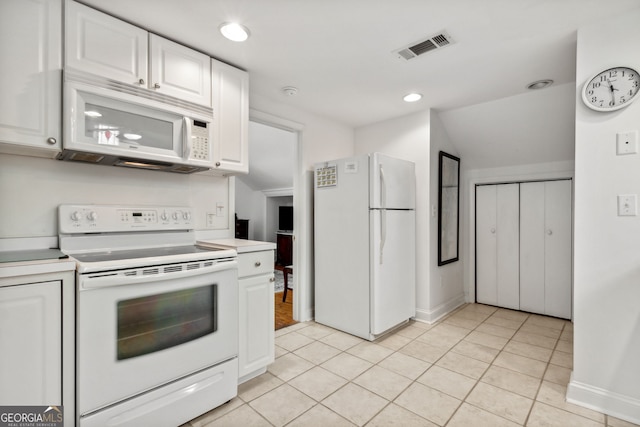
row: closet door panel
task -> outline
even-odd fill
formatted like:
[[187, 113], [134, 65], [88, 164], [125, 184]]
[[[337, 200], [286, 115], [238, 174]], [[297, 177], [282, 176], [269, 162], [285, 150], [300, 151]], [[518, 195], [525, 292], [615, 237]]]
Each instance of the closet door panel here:
[[539, 313], [545, 313], [545, 182], [533, 182], [531, 183], [522, 183], [520, 187], [520, 308], [525, 311]]
[[519, 281], [519, 184], [505, 184], [497, 186], [496, 206], [497, 210], [496, 218], [497, 232], [497, 306], [519, 310], [520, 295]]
[[545, 183], [545, 198], [546, 216], [544, 237], [545, 241], [545, 314], [563, 318], [571, 318], [572, 296], [572, 260], [571, 183], [570, 179], [560, 181], [550, 181]]
[[497, 305], [497, 265], [496, 250], [497, 246], [496, 231], [496, 186], [490, 185], [476, 187], [476, 298], [477, 302], [493, 305]]

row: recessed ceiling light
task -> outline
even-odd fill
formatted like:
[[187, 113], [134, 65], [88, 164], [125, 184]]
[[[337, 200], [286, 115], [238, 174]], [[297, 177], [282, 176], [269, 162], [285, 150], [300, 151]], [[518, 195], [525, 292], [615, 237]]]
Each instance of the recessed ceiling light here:
[[130, 133], [124, 133], [124, 137], [130, 140], [138, 140], [142, 138], [142, 136], [138, 134]]
[[411, 93], [404, 96], [403, 100], [406, 102], [414, 102], [419, 101], [422, 97], [422, 95], [418, 93]]
[[101, 117], [102, 115], [102, 114], [96, 111], [90, 110], [86, 111], [83, 113], [88, 117], [94, 118]]
[[289, 96], [296, 96], [298, 92], [298, 89], [295, 87], [291, 86], [287, 86], [282, 88], [282, 92], [286, 95]]
[[232, 41], [241, 42], [247, 40], [250, 34], [249, 30], [245, 26], [235, 23], [226, 22], [221, 25], [219, 29], [223, 36]]
[[554, 81], [550, 79], [542, 79], [544, 80], [539, 80], [531, 83], [527, 85], [527, 89], [533, 90], [542, 89], [547, 87], [551, 85]]

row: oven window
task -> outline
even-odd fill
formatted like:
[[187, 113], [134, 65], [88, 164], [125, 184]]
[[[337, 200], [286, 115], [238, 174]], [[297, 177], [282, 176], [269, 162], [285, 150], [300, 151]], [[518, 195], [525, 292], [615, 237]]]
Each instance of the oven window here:
[[117, 346], [117, 359], [122, 360], [154, 352], [182, 344], [217, 331], [217, 285], [206, 286], [120, 301], [117, 304], [118, 337]]

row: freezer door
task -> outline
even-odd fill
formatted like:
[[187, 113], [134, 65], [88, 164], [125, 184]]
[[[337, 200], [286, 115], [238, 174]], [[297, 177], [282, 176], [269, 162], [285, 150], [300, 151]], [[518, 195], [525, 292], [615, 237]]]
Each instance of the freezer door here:
[[415, 212], [411, 210], [370, 210], [371, 231], [370, 264], [371, 276], [371, 334], [377, 335], [410, 318], [415, 316]]
[[413, 162], [394, 158], [378, 153], [374, 153], [370, 155], [370, 172], [371, 176], [370, 183], [370, 208], [415, 209], [415, 166]]

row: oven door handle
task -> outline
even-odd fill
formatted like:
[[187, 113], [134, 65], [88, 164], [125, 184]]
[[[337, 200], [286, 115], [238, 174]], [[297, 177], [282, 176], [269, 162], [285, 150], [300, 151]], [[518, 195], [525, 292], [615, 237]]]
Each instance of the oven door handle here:
[[[237, 261], [234, 259], [226, 261], [215, 261], [213, 265], [194, 269], [187, 269], [193, 263], [186, 263], [181, 271], [175, 271], [175, 265], [139, 268], [134, 270], [130, 270], [94, 273], [79, 276], [79, 291], [86, 290], [126, 285], [134, 285], [144, 283], [178, 279], [213, 273], [231, 269], [237, 269]], [[135, 271], [136, 275], [131, 273]]]

